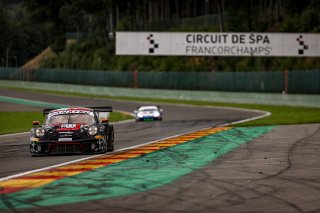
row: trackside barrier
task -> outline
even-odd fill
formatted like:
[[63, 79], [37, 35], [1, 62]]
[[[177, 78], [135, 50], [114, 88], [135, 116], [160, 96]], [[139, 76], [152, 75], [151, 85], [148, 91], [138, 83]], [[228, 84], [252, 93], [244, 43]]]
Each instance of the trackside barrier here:
[[282, 92], [282, 82], [283, 76], [277, 72], [268, 74], [262, 73], [257, 76], [252, 75], [252, 73], [228, 73], [176, 72], [140, 72], [138, 74], [130, 72], [98, 71], [68, 70], [54, 70], [50, 69], [38, 70], [31, 70], [29, 71], [17, 69], [7, 69], [1, 71], [1, 79], [6, 80], [24, 80], [29, 81], [52, 82], [79, 84], [106, 86], [127, 87], [151, 88], [164, 89], [177, 89], [200, 90], [240, 91], [253, 91], [276, 92]]
[[139, 88], [162, 89], [185, 90], [223, 91], [250, 92], [279, 93], [300, 94], [320, 94], [320, 70], [293, 71], [261, 72], [143, 72], [105, 71], [83, 70], [51, 69], [26, 70], [10, 68], [0, 68], [0, 80], [14, 80], [31, 81], [76, 84], [115, 87], [130, 87]]
[[26, 81], [14, 81], [0, 80], [0, 87], [8, 87], [24, 89], [25, 88], [30, 89], [65, 92], [108, 96], [115, 97], [130, 97], [143, 98], [166, 99], [182, 100], [205, 101], [214, 102], [237, 103], [262, 104], [267, 105], [279, 105], [294, 106], [313, 107], [320, 108], [320, 95], [301, 95], [287, 94], [253, 93], [229, 92], [207, 91], [176, 90], [154, 89], [142, 89], [122, 88], [78, 85], [55, 83], [28, 82]]

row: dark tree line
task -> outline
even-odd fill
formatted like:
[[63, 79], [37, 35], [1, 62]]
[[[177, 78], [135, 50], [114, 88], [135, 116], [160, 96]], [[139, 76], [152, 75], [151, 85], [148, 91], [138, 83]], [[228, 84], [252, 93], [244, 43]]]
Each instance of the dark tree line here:
[[[162, 31], [216, 31], [220, 32], [227, 31], [239, 32], [244, 31], [274, 32], [278, 31], [295, 32], [320, 32], [320, 0], [245, 0], [241, 1], [235, 0], [96, 0], [92, 1], [84, 0], [1, 0], [0, 5], [0, 50], [1, 66], [7, 63], [11, 66], [22, 64], [49, 45], [58, 55], [66, 49], [66, 32], [74, 32], [78, 40], [85, 43], [74, 49], [83, 53], [104, 47], [105, 57], [109, 54], [113, 54], [113, 33], [118, 30], [127, 31], [147, 31], [151, 30]], [[194, 19], [201, 20], [194, 24], [186, 21]], [[209, 17], [214, 17], [216, 21], [212, 21]]]

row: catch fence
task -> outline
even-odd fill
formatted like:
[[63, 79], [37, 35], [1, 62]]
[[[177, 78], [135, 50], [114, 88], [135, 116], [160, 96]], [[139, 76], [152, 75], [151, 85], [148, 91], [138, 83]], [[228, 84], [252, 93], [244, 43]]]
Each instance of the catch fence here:
[[299, 94], [320, 94], [320, 70], [287, 71], [247, 72], [144, 72], [112, 71], [79, 70], [57, 69], [49, 69], [27, 70], [12, 68], [0, 68], [0, 80], [15, 80], [43, 82], [62, 83], [103, 86], [120, 87], [128, 87], [162, 89], [195, 90], [214, 91], [228, 91], [251, 92], [283, 93], [283, 92]]

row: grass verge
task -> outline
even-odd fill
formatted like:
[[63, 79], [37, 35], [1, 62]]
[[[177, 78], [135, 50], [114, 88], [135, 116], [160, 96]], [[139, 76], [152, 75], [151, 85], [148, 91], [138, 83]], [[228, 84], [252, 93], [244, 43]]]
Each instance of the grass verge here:
[[[32, 121], [39, 121], [42, 123], [44, 119], [42, 112], [0, 112], [0, 134], [8, 134], [12, 133], [29, 131], [32, 127]], [[113, 112], [110, 114], [109, 121], [113, 122], [125, 120], [132, 119], [132, 116], [117, 112]]]

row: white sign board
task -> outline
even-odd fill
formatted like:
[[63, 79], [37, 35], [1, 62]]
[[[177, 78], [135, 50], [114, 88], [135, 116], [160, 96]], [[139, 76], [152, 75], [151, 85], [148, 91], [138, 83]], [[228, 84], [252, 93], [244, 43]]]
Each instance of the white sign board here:
[[209, 33], [187, 32], [181, 33], [159, 32], [116, 32], [116, 55], [157, 55], [168, 56], [172, 55], [189, 56], [285, 56], [304, 57], [309, 56], [320, 57], [320, 34], [313, 33]]

